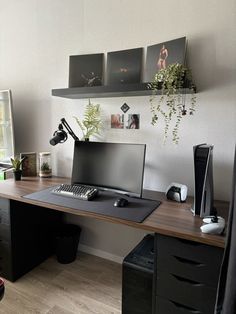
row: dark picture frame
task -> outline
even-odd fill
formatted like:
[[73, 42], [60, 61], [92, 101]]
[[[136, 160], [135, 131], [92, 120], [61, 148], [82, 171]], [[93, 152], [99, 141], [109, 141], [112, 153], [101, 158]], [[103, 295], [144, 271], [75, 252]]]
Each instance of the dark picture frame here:
[[77, 55], [73, 55], [69, 57], [69, 88], [78, 87], [84, 87], [101, 86], [103, 83], [103, 77], [104, 57], [104, 53], [99, 53], [97, 54]]
[[147, 48], [146, 66], [145, 75], [145, 82], [152, 82], [156, 73], [161, 69], [166, 67], [171, 64], [176, 63], [185, 64], [186, 48], [187, 43], [186, 42], [186, 37], [182, 37], [176, 39], [149, 46]]
[[29, 176], [36, 176], [37, 174], [37, 154], [34, 152], [24, 152], [19, 154], [21, 159], [24, 158], [23, 162], [22, 163], [22, 176], [26, 177]]
[[143, 48], [133, 48], [135, 49], [122, 50], [120, 51], [108, 52], [107, 57], [107, 85], [129, 84], [134, 83], [140, 83], [141, 79], [142, 69], [142, 64]]

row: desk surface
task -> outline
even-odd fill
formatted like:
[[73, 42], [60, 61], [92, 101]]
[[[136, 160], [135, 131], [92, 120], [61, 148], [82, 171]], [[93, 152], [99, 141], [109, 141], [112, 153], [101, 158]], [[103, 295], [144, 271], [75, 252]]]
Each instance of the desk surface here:
[[[62, 178], [56, 177], [50, 178], [28, 177], [23, 179], [20, 181], [15, 181], [11, 179], [0, 181], [0, 197], [27, 203], [38, 205], [42, 207], [49, 208], [67, 213], [94, 218], [113, 223], [121, 224], [148, 231], [198, 242], [220, 247], [224, 247], [226, 237], [222, 236], [202, 234], [200, 228], [203, 220], [198, 217], [194, 217], [190, 211], [192, 201], [191, 197], [186, 203], [179, 203], [172, 201], [167, 201], [165, 197], [164, 193], [146, 190], [144, 190], [144, 197], [152, 199], [158, 199], [163, 203], [150, 215], [141, 223], [137, 223], [129, 221], [88, 212], [73, 209], [51, 204], [34, 201], [24, 198], [22, 196], [45, 189], [51, 186], [68, 182], [68, 178]], [[215, 204], [219, 214], [225, 218], [227, 215], [229, 205], [227, 202], [217, 201]]]

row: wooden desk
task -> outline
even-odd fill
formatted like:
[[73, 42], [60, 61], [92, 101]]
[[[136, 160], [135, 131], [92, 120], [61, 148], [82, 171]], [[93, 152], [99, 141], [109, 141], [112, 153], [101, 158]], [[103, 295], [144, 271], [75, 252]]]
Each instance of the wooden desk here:
[[[190, 210], [193, 201], [190, 197], [186, 203], [179, 203], [166, 200], [164, 193], [152, 191], [144, 191], [145, 198], [162, 200], [162, 204], [140, 224], [129, 221], [97, 214], [36, 201], [24, 198], [22, 196], [62, 183], [67, 183], [68, 179], [55, 177], [47, 179], [32, 177], [17, 182], [13, 180], [0, 181], [0, 213], [4, 212], [5, 221], [1, 220], [0, 229], [0, 264], [0, 275], [13, 281], [40, 263], [52, 253], [52, 228], [61, 222], [61, 213], [66, 213], [98, 219], [113, 223], [125, 225], [155, 233], [155, 245], [154, 250], [155, 256], [153, 282], [153, 314], [184, 313], [213, 313], [214, 303], [219, 272], [225, 241], [224, 236], [202, 234], [200, 230], [202, 219], [193, 216]], [[228, 210], [228, 203], [219, 201], [215, 203], [219, 215], [226, 218]], [[183, 290], [187, 290], [187, 294], [181, 294]]]
[[[196, 216], [194, 217], [190, 210], [194, 200], [190, 197], [186, 203], [179, 203], [167, 200], [164, 193], [146, 190], [144, 190], [144, 197], [146, 198], [162, 200], [162, 204], [150, 215], [141, 223], [136, 223], [129, 221], [88, 212], [80, 210], [76, 210], [55, 205], [34, 201], [28, 199], [22, 198], [22, 196], [45, 189], [51, 186], [69, 182], [69, 179], [56, 177], [52, 178], [27, 177], [20, 181], [15, 181], [11, 179], [0, 181], [0, 197], [3, 198], [17, 201], [23, 203], [27, 203], [41, 206], [66, 213], [94, 218], [114, 223], [131, 226], [138, 229], [142, 229], [147, 231], [194, 241], [224, 248], [225, 238], [222, 236], [202, 234], [199, 227], [202, 225], [202, 219]], [[220, 215], [226, 218], [229, 204], [227, 202], [217, 201], [215, 204]]]

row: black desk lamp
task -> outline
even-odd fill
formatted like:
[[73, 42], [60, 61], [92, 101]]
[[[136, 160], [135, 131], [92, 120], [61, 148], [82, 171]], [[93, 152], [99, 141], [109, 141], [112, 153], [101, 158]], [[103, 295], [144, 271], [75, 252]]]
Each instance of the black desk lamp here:
[[50, 144], [54, 146], [59, 143], [63, 143], [67, 140], [68, 136], [66, 132], [65, 130], [64, 132], [63, 126], [65, 127], [68, 132], [73, 138], [76, 141], [80, 140], [79, 139], [74, 133], [73, 131], [65, 119], [66, 118], [63, 118], [60, 120], [61, 122], [58, 127], [58, 130], [55, 131], [52, 138], [49, 140]]

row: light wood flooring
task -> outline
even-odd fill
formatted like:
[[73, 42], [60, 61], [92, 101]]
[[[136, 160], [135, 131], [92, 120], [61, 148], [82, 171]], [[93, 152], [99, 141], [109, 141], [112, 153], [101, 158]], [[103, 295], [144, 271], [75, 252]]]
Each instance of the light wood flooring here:
[[35, 314], [39, 313], [46, 314], [94, 314], [109, 314], [113, 313], [116, 314], [121, 313], [121, 265], [104, 259], [83, 253], [79, 253], [77, 260], [69, 264], [59, 264], [54, 257], [50, 258], [30, 272], [13, 283], [5, 280], [5, 293], [4, 297], [0, 303], [0, 313], [9, 314], [26, 314], [31, 313]]

